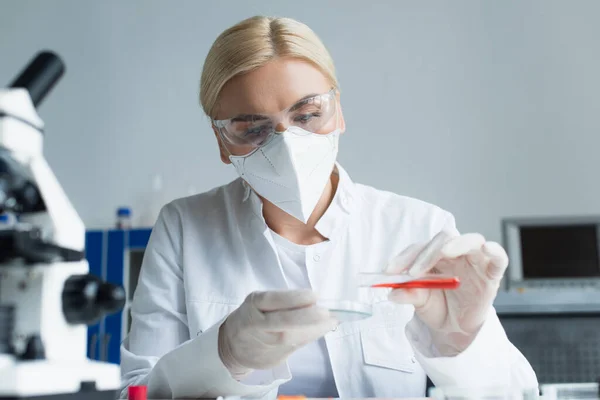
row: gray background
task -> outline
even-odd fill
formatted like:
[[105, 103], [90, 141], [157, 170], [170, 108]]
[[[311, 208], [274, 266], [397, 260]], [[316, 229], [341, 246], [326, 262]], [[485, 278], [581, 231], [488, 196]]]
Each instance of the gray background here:
[[47, 128], [46, 158], [89, 228], [113, 225], [114, 208], [124, 203], [139, 212], [156, 173], [163, 177], [166, 200], [220, 185], [236, 177], [233, 169], [220, 163], [214, 136], [197, 102], [199, 78], [204, 57], [216, 35], [235, 22], [255, 14], [289, 16], [301, 20], [313, 28], [329, 48], [335, 60], [342, 89], [342, 101], [348, 129], [341, 142], [340, 160], [356, 181], [434, 203], [454, 213], [461, 231], [479, 231], [494, 240], [500, 240], [500, 219], [505, 216], [583, 214], [600, 213], [600, 157], [600, 1], [356, 1], [172, 1], [146, 0], [68, 1], [0, 0], [0, 82], [7, 84], [36, 52], [47, 47], [61, 54], [67, 65], [67, 74], [39, 111]]

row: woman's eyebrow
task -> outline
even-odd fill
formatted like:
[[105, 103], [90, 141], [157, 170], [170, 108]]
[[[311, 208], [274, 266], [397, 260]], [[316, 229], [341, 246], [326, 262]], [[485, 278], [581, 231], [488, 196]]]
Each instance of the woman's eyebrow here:
[[305, 96], [297, 101], [294, 105], [289, 108], [290, 111], [294, 111], [297, 108], [305, 103], [312, 98], [313, 98], [320, 95], [318, 94], [314, 93]]
[[263, 120], [268, 118], [264, 115], [258, 114], [241, 114], [231, 118], [232, 123], [233, 122], [245, 122]]

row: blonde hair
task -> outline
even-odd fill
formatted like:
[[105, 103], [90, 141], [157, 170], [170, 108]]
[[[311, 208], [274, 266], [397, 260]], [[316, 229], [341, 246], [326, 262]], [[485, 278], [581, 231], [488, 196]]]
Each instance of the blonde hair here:
[[301, 59], [311, 63], [319, 69], [330, 81], [333, 87], [338, 88], [333, 61], [327, 49], [315, 33], [306, 25], [290, 18], [280, 18], [260, 16], [255, 16], [242, 21], [224, 31], [214, 42], [206, 58], [201, 76], [200, 93], [200, 102], [204, 111], [209, 117], [214, 118], [218, 102], [218, 97], [223, 87], [230, 79], [258, 68], [278, 57], [291, 57]]

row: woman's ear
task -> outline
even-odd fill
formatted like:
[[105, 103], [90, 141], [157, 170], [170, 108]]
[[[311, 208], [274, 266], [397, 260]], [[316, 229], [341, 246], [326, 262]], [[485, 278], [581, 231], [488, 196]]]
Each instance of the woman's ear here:
[[212, 128], [216, 138], [218, 145], [220, 153], [220, 157], [223, 163], [226, 164], [231, 164], [231, 162], [229, 158], [229, 153], [227, 150], [217, 129], [213, 124]]

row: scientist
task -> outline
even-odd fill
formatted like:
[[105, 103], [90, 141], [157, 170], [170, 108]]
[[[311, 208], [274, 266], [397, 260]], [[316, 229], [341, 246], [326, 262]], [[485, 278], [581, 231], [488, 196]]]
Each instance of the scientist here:
[[[333, 62], [324, 45], [309, 27], [288, 18], [252, 17], [228, 29], [218, 37], [207, 55], [201, 76], [200, 101], [213, 126], [222, 162], [233, 166], [241, 178], [209, 192], [173, 201], [163, 208], [149, 240], [131, 310], [132, 325], [121, 351], [123, 398], [129, 385], [147, 385], [149, 398], [237, 396], [274, 398], [277, 394], [301, 394], [312, 397], [424, 397], [427, 375], [436, 386], [476, 386], [537, 387], [536, 375], [523, 355], [509, 342], [492, 305], [508, 261], [504, 249], [476, 234], [458, 234], [452, 214], [424, 202], [354, 183], [336, 159], [339, 139], [346, 129]], [[357, 290], [356, 277], [359, 272], [381, 272], [420, 275], [433, 271], [460, 277], [461, 285], [457, 290]], [[322, 299], [354, 300], [372, 305], [372, 318], [342, 323], [317, 302]], [[364, 132], [380, 142], [393, 132]]]

